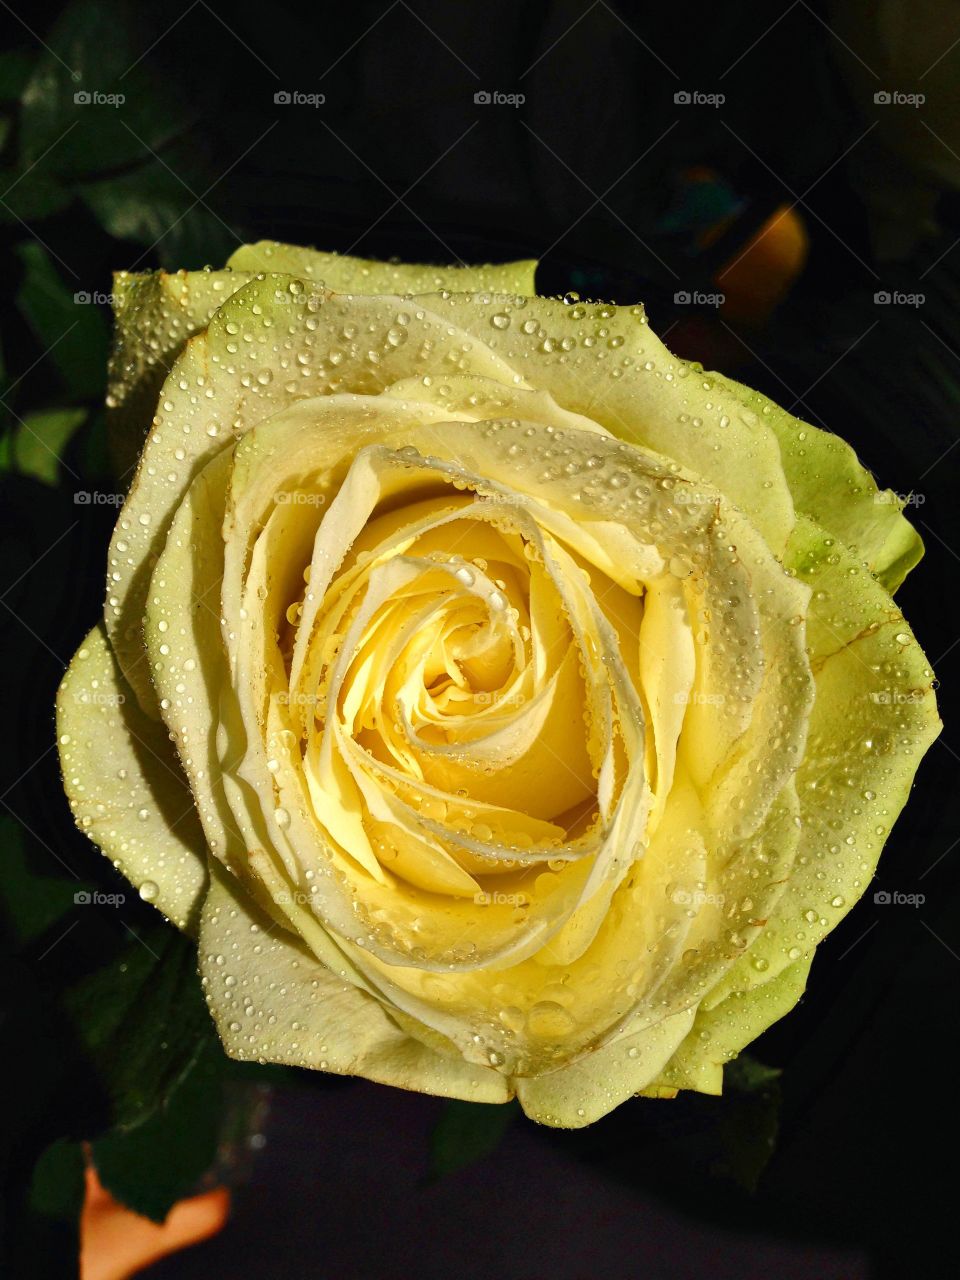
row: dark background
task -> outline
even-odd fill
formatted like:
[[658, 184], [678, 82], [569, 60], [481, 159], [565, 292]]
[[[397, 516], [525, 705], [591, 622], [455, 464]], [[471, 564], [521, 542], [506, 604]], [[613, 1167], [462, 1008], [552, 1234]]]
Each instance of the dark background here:
[[[678, 353], [724, 370], [849, 440], [883, 485], [908, 494], [928, 555], [897, 597], [941, 679], [945, 734], [931, 750], [869, 892], [818, 951], [806, 998], [754, 1047], [783, 1076], [723, 1101], [631, 1102], [583, 1133], [552, 1133], [515, 1118], [494, 1154], [437, 1178], [452, 1145], [484, 1147], [483, 1126], [430, 1100], [354, 1081], [278, 1075], [266, 1137], [224, 1236], [155, 1267], [155, 1278], [506, 1275], [531, 1280], [595, 1276], [884, 1277], [955, 1275], [956, 1029], [960, 968], [955, 739], [949, 704], [960, 634], [956, 616], [960, 253], [960, 18], [948, 3], [886, 5], [883, 26], [867, 4], [729, 3], [721, 6], [540, 3], [284, 5], [77, 0], [55, 16], [15, 0], [0, 6], [6, 37], [0, 67], [0, 207], [5, 495], [0, 563], [5, 685], [4, 866], [13, 889], [5, 1053], [15, 1079], [5, 1096], [11, 1239], [41, 1204], [30, 1167], [50, 1141], [95, 1135], [113, 1114], [85, 1054], [84, 1030], [61, 1024], [62, 990], [150, 938], [166, 946], [147, 906], [70, 914], [70, 880], [115, 889], [107, 864], [73, 827], [59, 784], [50, 708], [64, 665], [101, 608], [105, 548], [116, 509], [76, 504], [75, 493], [109, 485], [101, 407], [110, 309], [75, 297], [109, 293], [112, 269], [219, 265], [239, 242], [269, 237], [364, 255], [441, 262], [540, 257], [539, 291], [646, 302], [654, 327]], [[767, 264], [745, 286], [724, 270], [785, 205], [810, 241], [803, 269], [773, 313], [755, 297], [777, 272]], [[873, 889], [925, 894], [920, 907], [875, 905]], [[675, 296], [727, 290], [726, 306], [678, 304]], [[524, 95], [521, 105], [475, 102], [477, 92]], [[275, 94], [324, 94], [323, 105], [275, 102]], [[873, 101], [878, 92], [925, 95], [923, 104]], [[876, 304], [878, 291], [922, 296], [923, 302]], [[724, 96], [720, 104], [676, 101], [679, 93]], [[74, 101], [81, 91], [125, 101]]]

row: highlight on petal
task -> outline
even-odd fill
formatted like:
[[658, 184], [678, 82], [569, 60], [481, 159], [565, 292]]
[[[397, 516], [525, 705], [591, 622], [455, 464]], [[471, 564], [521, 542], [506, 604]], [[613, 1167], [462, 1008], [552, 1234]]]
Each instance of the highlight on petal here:
[[113, 285], [114, 333], [108, 373], [108, 425], [115, 469], [122, 480], [135, 466], [156, 408], [161, 387], [174, 362], [190, 338], [204, 329], [224, 300], [252, 278], [248, 273], [226, 271], [170, 272], [158, 271], [140, 274], [123, 271], [114, 274]]
[[422, 294], [441, 290], [534, 293], [535, 259], [482, 266], [434, 266], [374, 261], [269, 241], [260, 241], [254, 244], [243, 245], [234, 252], [226, 265], [236, 271], [251, 272], [281, 272], [314, 281], [331, 290], [353, 294]]
[[205, 842], [196, 817], [193, 800], [163, 726], [142, 714], [110, 651], [101, 625], [91, 630], [63, 678], [57, 697], [57, 732], [65, 789], [77, 824], [151, 904], [181, 929], [194, 930], [207, 880]]
[[275, 1062], [363, 1077], [402, 1088], [477, 1102], [506, 1102], [513, 1096], [507, 1080], [493, 1069], [468, 1063], [453, 1053], [441, 1053], [403, 1031], [378, 1001], [320, 964], [292, 934], [272, 929], [270, 920], [255, 912], [243, 895], [232, 892], [226, 872], [216, 871], [204, 905], [199, 944], [201, 974], [207, 1000], [227, 1052], [234, 1058]]

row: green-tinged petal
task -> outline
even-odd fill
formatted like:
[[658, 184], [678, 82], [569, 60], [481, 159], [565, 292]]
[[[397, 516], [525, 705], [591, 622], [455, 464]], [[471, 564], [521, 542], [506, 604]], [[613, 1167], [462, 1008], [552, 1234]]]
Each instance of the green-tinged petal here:
[[113, 283], [114, 333], [108, 376], [108, 396], [110, 436], [116, 470], [123, 478], [135, 464], [156, 409], [162, 383], [188, 339], [203, 329], [222, 302], [252, 277], [241, 272], [181, 271], [173, 274], [159, 271], [141, 274], [116, 272]]
[[552, 299], [462, 294], [417, 299], [501, 356], [531, 386], [546, 389], [563, 408], [589, 417], [618, 437], [670, 459], [706, 481], [749, 516], [776, 554], [782, 550], [793, 524], [793, 505], [781, 463], [777, 440], [755, 413], [745, 411], [723, 382], [672, 355], [648, 326], [643, 308], [581, 303], [571, 306]]
[[607, 1043], [573, 1063], [556, 1071], [515, 1081], [517, 1096], [526, 1114], [535, 1121], [556, 1127], [574, 1128], [588, 1125], [614, 1109], [629, 1097], [650, 1085], [657, 1078], [692, 1026], [695, 1012], [691, 1009], [662, 1019], [650, 1025], [647, 1018], [638, 1029], [632, 1031], [630, 1024]]
[[817, 690], [805, 755], [797, 776], [801, 822], [800, 847], [787, 887], [761, 935], [709, 1001], [770, 980], [829, 933], [865, 891], [874, 873], [883, 843], [907, 798], [921, 758], [940, 730], [931, 672], [921, 648], [890, 597], [852, 553], [808, 521], [801, 521], [791, 541], [787, 562], [813, 590], [807, 632]]
[[190, 793], [163, 725], [142, 714], [110, 651], [101, 625], [91, 631], [65, 674], [57, 698], [57, 730], [64, 785], [77, 824], [132, 883], [179, 928], [192, 930], [207, 877], [205, 845]]
[[685, 1089], [717, 1095], [722, 1092], [723, 1066], [796, 1005], [804, 991], [813, 956], [811, 952], [791, 964], [766, 985], [743, 990], [732, 990], [717, 1006], [699, 1009], [690, 1031], [660, 1075], [657, 1084], [671, 1090]]
[[880, 490], [870, 472], [861, 464], [851, 446], [837, 436], [798, 419], [761, 394], [715, 372], [708, 375], [724, 386], [745, 409], [771, 428], [779, 442], [784, 469], [797, 512], [808, 517], [859, 555], [892, 594], [923, 555], [923, 544], [918, 534], [901, 513], [901, 502], [891, 490]]
[[215, 867], [203, 910], [200, 933], [200, 966], [208, 1003], [227, 1053], [238, 1059], [267, 1061], [353, 1075], [411, 1090], [480, 1102], [507, 1102], [513, 1095], [508, 1079], [492, 1069], [468, 1063], [454, 1050], [449, 1057], [401, 1030], [380, 1002], [320, 964], [300, 941], [259, 913], [234, 887], [228, 874]]
[[355, 294], [421, 294], [439, 290], [460, 291], [470, 290], [526, 294], [534, 294], [535, 259], [491, 265], [467, 266], [438, 266], [374, 261], [270, 241], [260, 241], [237, 249], [228, 261], [228, 267], [242, 272], [280, 272], [312, 280], [334, 291]]

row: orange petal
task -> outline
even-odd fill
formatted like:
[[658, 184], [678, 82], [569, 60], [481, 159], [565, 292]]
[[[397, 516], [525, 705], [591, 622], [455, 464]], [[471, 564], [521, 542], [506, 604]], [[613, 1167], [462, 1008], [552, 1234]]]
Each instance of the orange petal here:
[[94, 1168], [89, 1164], [86, 1171], [86, 1192], [80, 1226], [80, 1280], [125, 1280], [161, 1258], [212, 1236], [223, 1227], [229, 1212], [230, 1192], [222, 1187], [175, 1203], [163, 1224], [158, 1224], [120, 1205], [102, 1185]]

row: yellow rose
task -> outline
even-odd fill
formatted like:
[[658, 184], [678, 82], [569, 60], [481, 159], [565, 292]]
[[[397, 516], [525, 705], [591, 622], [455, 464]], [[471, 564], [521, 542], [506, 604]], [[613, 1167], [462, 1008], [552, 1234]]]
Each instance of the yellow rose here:
[[534, 298], [531, 262], [468, 270], [381, 265], [270, 243], [240, 248], [225, 271], [119, 277], [111, 401], [126, 433], [148, 436], [110, 547], [106, 612], [73, 661], [59, 695], [59, 729], [65, 785], [79, 825], [173, 923], [198, 934], [199, 963], [212, 1015], [231, 1056], [307, 1066], [479, 1102], [518, 1098], [527, 1114], [550, 1125], [583, 1126], [635, 1093], [720, 1092], [723, 1065], [800, 998], [815, 946], [861, 895], [938, 722], [927, 663], [890, 595], [923, 551], [892, 492], [880, 492], [848, 446], [735, 383], [674, 358], [648, 328], [642, 308]]

